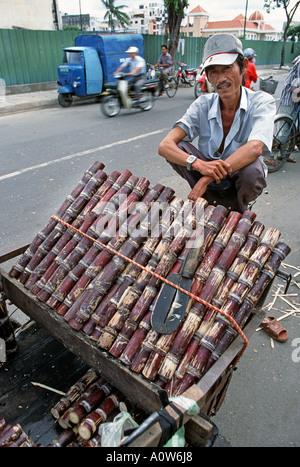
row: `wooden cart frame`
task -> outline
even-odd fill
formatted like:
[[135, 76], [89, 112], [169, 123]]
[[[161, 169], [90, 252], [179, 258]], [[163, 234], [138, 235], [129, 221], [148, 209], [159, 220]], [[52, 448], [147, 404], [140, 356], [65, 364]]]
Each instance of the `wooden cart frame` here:
[[[14, 279], [4, 270], [0, 267], [0, 292], [2, 291], [3, 301], [8, 300], [38, 324], [45, 328], [50, 334], [76, 355], [97, 371], [130, 399], [135, 404], [149, 414], [159, 411], [162, 407], [162, 401], [166, 396], [166, 392], [141, 376], [131, 371], [106, 352], [102, 351], [91, 339], [82, 332], [73, 331], [61, 316], [45, 304], [40, 301], [18, 281]], [[164, 408], [176, 422], [178, 429], [183, 422], [185, 428], [186, 442], [193, 446], [200, 447], [211, 445], [216, 437], [218, 428], [208, 418], [216, 414], [223, 402], [231, 379], [234, 368], [233, 364], [245, 344], [243, 339], [238, 336], [223, 354], [197, 384], [190, 387], [182, 396], [195, 400], [201, 411], [198, 416], [191, 416], [181, 407], [177, 406], [177, 411], [170, 405], [166, 405]], [[161, 438], [162, 431], [158, 420], [145, 425], [145, 430], [128, 445], [134, 447], [158, 446]], [[244, 330], [245, 335], [249, 339], [260, 324], [264, 316], [262, 306], [271, 284], [270, 284], [260, 301], [258, 307], [254, 309], [251, 318]], [[0, 265], [22, 254], [27, 248], [29, 244], [0, 252]], [[289, 281], [284, 273], [278, 272], [279, 276]]]

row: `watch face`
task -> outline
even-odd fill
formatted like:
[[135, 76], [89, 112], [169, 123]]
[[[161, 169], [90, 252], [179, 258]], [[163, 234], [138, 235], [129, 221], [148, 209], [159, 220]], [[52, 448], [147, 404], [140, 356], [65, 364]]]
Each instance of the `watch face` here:
[[191, 155], [191, 156], [188, 157], [187, 162], [191, 164], [192, 163], [197, 159], [196, 156]]
[[196, 156], [192, 155], [190, 155], [187, 160], [187, 168], [189, 171], [192, 170], [191, 165], [197, 158]]

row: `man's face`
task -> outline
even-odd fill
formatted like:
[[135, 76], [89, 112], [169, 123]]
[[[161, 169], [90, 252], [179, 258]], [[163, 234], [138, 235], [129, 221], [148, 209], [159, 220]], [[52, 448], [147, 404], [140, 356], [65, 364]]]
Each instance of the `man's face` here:
[[217, 93], [221, 96], [220, 97], [225, 99], [238, 94], [239, 93], [243, 75], [246, 69], [246, 64], [244, 60], [244, 68], [242, 73], [236, 60], [232, 65], [215, 65], [211, 66], [206, 69], [207, 77]]
[[165, 55], [166, 55], [167, 51], [167, 48], [166, 47], [162, 47], [161, 50], [162, 50], [162, 54]]

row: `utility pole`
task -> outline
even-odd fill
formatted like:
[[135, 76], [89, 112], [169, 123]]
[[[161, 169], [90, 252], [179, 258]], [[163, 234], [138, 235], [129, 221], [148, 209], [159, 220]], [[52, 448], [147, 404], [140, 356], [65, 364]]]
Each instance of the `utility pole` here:
[[52, 3], [53, 9], [52, 7], [53, 11], [54, 22], [56, 30], [58, 30], [60, 29], [59, 22], [59, 15], [57, 3], [57, 0], [53, 0], [53, 5]]
[[80, 28], [82, 32], [82, 21], [81, 6], [81, 0], [79, 0], [79, 4], [80, 18]]
[[247, 14], [248, 4], [248, 0], [246, 0], [245, 12], [244, 27], [244, 39], [246, 39], [246, 28]]

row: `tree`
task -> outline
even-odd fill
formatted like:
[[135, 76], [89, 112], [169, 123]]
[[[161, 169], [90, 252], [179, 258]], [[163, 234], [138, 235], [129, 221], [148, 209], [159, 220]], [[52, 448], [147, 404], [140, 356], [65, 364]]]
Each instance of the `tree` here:
[[287, 37], [290, 38], [294, 43], [296, 40], [300, 41], [300, 23], [299, 25], [290, 27], [287, 32]]
[[108, 25], [111, 29], [111, 31], [114, 31], [115, 23], [115, 19], [123, 28], [126, 26], [130, 24], [130, 17], [125, 13], [121, 11], [120, 10], [127, 7], [126, 5], [122, 5], [118, 6], [115, 5], [115, 0], [101, 0], [107, 11], [106, 12], [104, 16], [104, 20], [108, 19]]
[[281, 51], [281, 60], [280, 67], [284, 66], [285, 52], [285, 48], [288, 35], [288, 30], [290, 26], [297, 9], [300, 3], [300, 0], [293, 1], [289, 0], [265, 0], [264, 7], [268, 13], [273, 9], [283, 7], [285, 11], [286, 17], [286, 22], [283, 34], [283, 45]]
[[294, 53], [294, 45], [296, 41], [300, 41], [300, 24], [296, 26], [294, 26], [289, 28], [287, 32], [287, 37], [293, 42], [292, 46], [291, 53]]
[[169, 47], [168, 45], [169, 52], [172, 57], [174, 66], [175, 66], [177, 48], [178, 48], [179, 39], [181, 22], [184, 17], [184, 9], [188, 7], [188, 0], [163, 0], [168, 13], [168, 23], [167, 23], [169, 35]]

